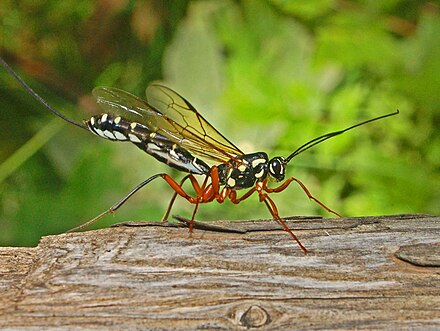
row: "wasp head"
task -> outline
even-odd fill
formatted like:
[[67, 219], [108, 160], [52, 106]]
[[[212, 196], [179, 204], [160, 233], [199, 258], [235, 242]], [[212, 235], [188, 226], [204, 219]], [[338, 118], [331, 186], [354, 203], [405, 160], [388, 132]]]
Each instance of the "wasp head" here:
[[273, 157], [268, 163], [268, 172], [271, 179], [277, 182], [282, 181], [285, 177], [286, 163], [287, 165], [286, 159], [283, 157]]

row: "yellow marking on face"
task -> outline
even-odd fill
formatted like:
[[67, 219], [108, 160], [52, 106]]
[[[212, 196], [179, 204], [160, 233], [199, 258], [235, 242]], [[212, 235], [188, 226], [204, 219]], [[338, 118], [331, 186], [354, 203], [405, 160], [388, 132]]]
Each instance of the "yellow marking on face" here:
[[234, 179], [230, 177], [229, 179], [228, 177], [227, 183], [229, 187], [233, 187], [237, 184], [236, 183], [235, 179]]
[[273, 173], [271, 174], [275, 173], [272, 163], [271, 162], [269, 167], [270, 173]]

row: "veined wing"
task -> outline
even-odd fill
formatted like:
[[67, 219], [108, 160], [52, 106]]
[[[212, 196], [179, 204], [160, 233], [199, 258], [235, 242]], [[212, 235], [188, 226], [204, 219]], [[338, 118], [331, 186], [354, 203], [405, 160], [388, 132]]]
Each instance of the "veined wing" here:
[[150, 104], [144, 100], [133, 95], [128, 92], [116, 88], [106, 87], [98, 87], [93, 90], [93, 94], [96, 98], [97, 102], [105, 112], [122, 117], [134, 122], [142, 124], [150, 130], [167, 138], [183, 148], [201, 157], [213, 160], [219, 162], [226, 162], [232, 157], [243, 154], [240, 150], [225, 138], [216, 130], [184, 99], [176, 93], [169, 89], [161, 85], [153, 84], [146, 91], [153, 91], [148, 96], [153, 100], [154, 104]]
[[183, 97], [171, 89], [165, 86], [155, 83], [151, 83], [146, 90], [147, 101], [150, 106], [157, 110], [173, 123], [177, 131], [181, 132], [184, 131], [184, 140], [180, 142], [181, 146], [197, 153], [197, 150], [206, 148], [214, 150], [223, 155], [225, 151], [228, 155], [228, 160], [232, 157], [245, 154], [237, 147], [217, 130]]

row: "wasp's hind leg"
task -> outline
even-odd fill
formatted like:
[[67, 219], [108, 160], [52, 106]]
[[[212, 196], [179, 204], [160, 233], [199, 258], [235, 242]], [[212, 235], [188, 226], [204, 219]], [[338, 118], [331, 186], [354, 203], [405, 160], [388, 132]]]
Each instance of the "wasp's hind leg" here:
[[149, 178], [138, 185], [133, 189], [125, 196], [115, 204], [107, 210], [90, 220], [82, 224], [67, 231], [66, 230], [67, 233], [72, 232], [74, 232], [82, 229], [94, 223], [103, 217], [109, 214], [113, 213], [118, 209], [133, 195], [143, 187], [148, 184], [155, 179], [164, 175], [165, 174], [156, 174], [156, 175], [149, 177]]
[[[178, 195], [176, 191], [174, 191], [174, 193], [163, 216], [161, 220], [162, 222], [166, 222], [167, 221], [174, 203], [177, 196]], [[189, 174], [183, 178], [179, 184], [180, 187], [182, 187], [186, 180], [188, 180], [191, 175]]]
[[[115, 204], [107, 210], [90, 220], [78, 226], [67, 231], [68, 232], [72, 232], [80, 230], [94, 223], [103, 217], [112, 213], [119, 209], [129, 198], [142, 188], [148, 184], [155, 179], [159, 177], [163, 178], [168, 184], [175, 192], [175, 194], [178, 194], [183, 197], [191, 203], [196, 204], [198, 198], [194, 198], [187, 194], [177, 182], [171, 177], [167, 174], [161, 173], [150, 177], [138, 185], [133, 189], [125, 196]], [[199, 196], [201, 189], [193, 175], [186, 176], [191, 180], [191, 183]], [[167, 210], [168, 214], [170, 212]]]

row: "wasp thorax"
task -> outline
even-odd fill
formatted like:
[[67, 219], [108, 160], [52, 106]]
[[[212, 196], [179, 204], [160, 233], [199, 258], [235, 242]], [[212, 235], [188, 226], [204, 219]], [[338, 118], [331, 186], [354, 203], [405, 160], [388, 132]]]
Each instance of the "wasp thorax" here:
[[282, 181], [285, 177], [286, 161], [284, 157], [273, 157], [268, 163], [269, 176], [276, 180], [277, 181]]
[[267, 176], [268, 169], [267, 171], [268, 158], [266, 153], [258, 152], [260, 153], [255, 153], [239, 156], [234, 159], [232, 159], [226, 164], [218, 165], [220, 183], [236, 190], [241, 189], [249, 188], [255, 185], [256, 182], [264, 180]]

